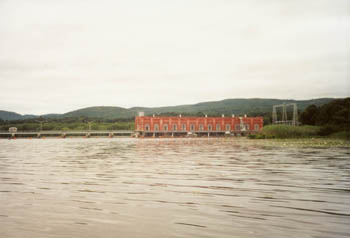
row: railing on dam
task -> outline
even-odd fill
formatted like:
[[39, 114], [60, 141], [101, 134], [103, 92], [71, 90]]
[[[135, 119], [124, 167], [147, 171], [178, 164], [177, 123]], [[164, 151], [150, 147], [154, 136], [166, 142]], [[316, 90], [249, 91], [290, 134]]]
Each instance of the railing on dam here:
[[97, 136], [107, 136], [111, 137], [118, 136], [132, 136], [134, 133], [134, 131], [126, 130], [110, 130], [106, 131], [98, 130], [93, 130], [89, 131], [27, 131], [23, 132], [23, 131], [12, 132], [0, 131], [0, 137], [57, 137], [78, 136], [82, 136], [86, 137]]

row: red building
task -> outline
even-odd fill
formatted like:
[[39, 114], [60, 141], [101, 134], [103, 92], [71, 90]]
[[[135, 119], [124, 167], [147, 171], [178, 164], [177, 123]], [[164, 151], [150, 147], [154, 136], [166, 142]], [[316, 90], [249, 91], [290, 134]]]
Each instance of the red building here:
[[202, 135], [226, 135], [224, 134], [238, 135], [251, 134], [260, 131], [263, 126], [263, 117], [234, 117], [236, 116], [228, 117], [190, 117], [172, 116], [168, 117], [162, 116], [144, 116], [142, 115], [135, 118], [135, 131], [144, 136], [150, 136], [165, 135], [178, 136], [191, 134]]

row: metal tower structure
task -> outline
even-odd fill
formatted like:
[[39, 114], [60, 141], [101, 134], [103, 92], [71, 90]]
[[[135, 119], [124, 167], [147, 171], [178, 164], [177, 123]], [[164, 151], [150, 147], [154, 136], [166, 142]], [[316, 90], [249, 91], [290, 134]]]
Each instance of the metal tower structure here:
[[[276, 105], [273, 106], [272, 119], [273, 124], [281, 124], [297, 126], [298, 124], [298, 119], [297, 104], [295, 103], [284, 104], [286, 103], [282, 104]], [[293, 107], [293, 111], [292, 118], [290, 121], [288, 118], [288, 116], [287, 111], [288, 107]], [[281, 120], [279, 120], [277, 112], [277, 108], [282, 108], [282, 113]]]

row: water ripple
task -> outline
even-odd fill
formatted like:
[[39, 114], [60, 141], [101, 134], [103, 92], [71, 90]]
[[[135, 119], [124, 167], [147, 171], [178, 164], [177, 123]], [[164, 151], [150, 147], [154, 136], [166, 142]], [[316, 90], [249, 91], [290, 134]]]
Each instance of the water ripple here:
[[348, 237], [350, 224], [350, 164], [348, 148], [293, 148], [263, 145], [243, 138], [177, 139], [90, 139], [5, 140], [0, 140], [0, 228], [0, 237], [115, 237], [117, 233], [122, 237], [278, 237]]

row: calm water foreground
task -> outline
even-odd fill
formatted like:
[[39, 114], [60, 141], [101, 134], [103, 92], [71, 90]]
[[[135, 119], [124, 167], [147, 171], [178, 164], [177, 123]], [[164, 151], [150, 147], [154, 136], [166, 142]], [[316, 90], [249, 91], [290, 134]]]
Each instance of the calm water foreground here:
[[189, 237], [325, 237], [350, 237], [350, 148], [308, 148], [265, 146], [260, 142], [243, 139], [133, 139], [126, 138], [103, 139], [42, 139], [0, 140], [0, 237]]

